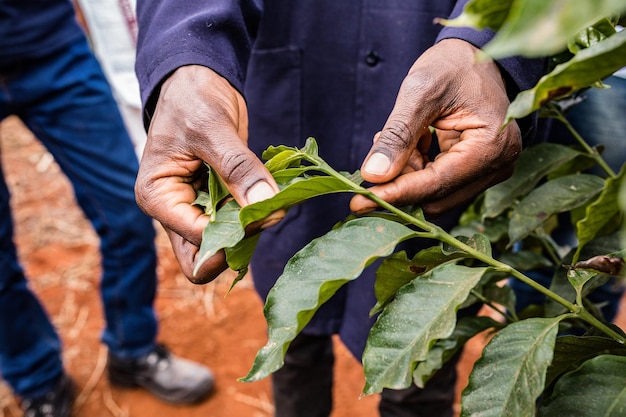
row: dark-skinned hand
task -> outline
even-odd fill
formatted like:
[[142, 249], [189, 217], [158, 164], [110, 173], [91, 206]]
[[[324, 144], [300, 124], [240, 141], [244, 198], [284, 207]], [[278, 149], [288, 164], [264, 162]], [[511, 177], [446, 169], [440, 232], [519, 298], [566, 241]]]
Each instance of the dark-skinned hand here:
[[[472, 199], [485, 189], [507, 178], [512, 173], [514, 162], [522, 150], [521, 134], [516, 123], [511, 123], [501, 130], [509, 103], [504, 82], [498, 67], [492, 60], [478, 61], [476, 56], [478, 49], [463, 40], [443, 40], [428, 50], [415, 62], [402, 84], [394, 107], [383, 129], [375, 136], [374, 143], [362, 167], [361, 174], [366, 181], [377, 184], [370, 189], [384, 200], [397, 206], [416, 204], [421, 206], [428, 217], [435, 217], [456, 206]], [[355, 195], [350, 204], [352, 212], [363, 213], [375, 209], [377, 204], [361, 195]], [[432, 161], [428, 159], [428, 151], [432, 139], [429, 126], [434, 126], [441, 153]]]
[[[420, 204], [428, 216], [436, 216], [475, 197], [478, 193], [508, 177], [521, 150], [521, 135], [515, 122], [500, 130], [509, 102], [502, 76], [497, 65], [491, 61], [477, 62], [476, 55], [478, 49], [464, 41], [451, 39], [442, 41], [428, 50], [416, 61], [402, 84], [394, 107], [383, 129], [375, 137], [374, 143], [362, 167], [362, 177], [375, 185], [370, 189], [385, 200], [397, 206]], [[218, 173], [238, 203], [242, 206], [271, 197], [279, 190], [261, 161], [247, 148], [247, 112], [243, 98], [225, 79], [206, 67], [186, 66], [178, 69], [163, 84], [149, 131], [136, 185], [137, 202], [145, 212], [160, 222], [166, 230], [184, 274], [193, 282], [204, 283], [218, 276], [226, 267], [224, 253], [219, 253], [203, 265], [196, 275], [192, 275], [203, 232], [208, 220], [200, 208], [192, 205], [205, 171], [204, 160]], [[358, 194], [351, 201], [350, 208], [358, 214], [376, 209], [376, 203]], [[441, 153], [432, 162], [427, 155], [432, 139], [429, 126], [434, 126]], [[256, 227], [263, 228], [276, 224], [285, 214], [278, 211]]]
[[[248, 115], [243, 98], [228, 81], [208, 68], [200, 66], [183, 66], [176, 71], [163, 83], [150, 127], [135, 187], [137, 202], [144, 211], [162, 224], [166, 231], [183, 272], [192, 282], [204, 283], [213, 279], [226, 269], [225, 255], [222, 251], [205, 263], [194, 277], [193, 272], [198, 254], [204, 228], [208, 223], [208, 218], [199, 207], [192, 205], [196, 197], [196, 190], [202, 187], [202, 180], [206, 178], [205, 161], [218, 173], [237, 202], [242, 206], [271, 197], [278, 191], [277, 185], [260, 160], [249, 150], [247, 143]], [[280, 220], [285, 213], [276, 212], [257, 227], [266, 227]]]

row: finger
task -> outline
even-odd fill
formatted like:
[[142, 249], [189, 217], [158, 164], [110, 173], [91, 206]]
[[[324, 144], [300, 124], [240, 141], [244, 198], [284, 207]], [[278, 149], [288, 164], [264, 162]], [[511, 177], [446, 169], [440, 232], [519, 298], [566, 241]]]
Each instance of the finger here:
[[[447, 152], [442, 154], [422, 170], [418, 170], [396, 177], [393, 181], [370, 188], [377, 196], [396, 206], [415, 204], [419, 205], [427, 211], [434, 215], [440, 214], [460, 202], [468, 201], [487, 188], [510, 176], [514, 166], [514, 162], [521, 150], [521, 143], [519, 139], [519, 128], [513, 122], [503, 131], [495, 141], [487, 140], [482, 129], [464, 131], [461, 135], [461, 140]], [[364, 213], [374, 209], [378, 206], [366, 197], [358, 195], [353, 198], [350, 205], [352, 212]]]
[[270, 198], [280, 191], [275, 181], [265, 166], [256, 155], [235, 136], [228, 139], [230, 132], [222, 132], [221, 137], [231, 141], [229, 145], [217, 150], [198, 150], [199, 156], [209, 164], [222, 180], [241, 207]]
[[[385, 182], [396, 176], [401, 172], [417, 146], [418, 138], [423, 135], [426, 136], [428, 131], [428, 125], [413, 116], [398, 116], [398, 107], [396, 106], [393, 111], [384, 127], [365, 159], [361, 169], [361, 173], [364, 179], [369, 182], [378, 183]], [[406, 122], [411, 119], [411, 123]]]
[[224, 251], [220, 251], [212, 257], [204, 262], [195, 275], [193, 274], [196, 264], [200, 247], [190, 242], [171, 230], [165, 229], [170, 240], [173, 251], [181, 267], [183, 274], [192, 282], [196, 284], [205, 284], [217, 278], [221, 273], [227, 269], [227, 265]]
[[[417, 149], [410, 154], [405, 166], [401, 172], [402, 174], [410, 172], [414, 170], [423, 169], [430, 160], [429, 157], [429, 151], [432, 141], [432, 135], [429, 128], [429, 130], [425, 131], [423, 136], [417, 141]], [[380, 136], [381, 132], [379, 132], [374, 135], [374, 142], [376, 142]]]
[[[390, 180], [399, 174], [415, 149], [426, 150], [430, 143], [430, 133], [429, 126], [434, 121], [436, 112], [440, 109], [436, 104], [443, 92], [437, 83], [423, 77], [421, 71], [413, 69], [405, 79], [402, 84], [393, 108], [384, 126], [365, 159], [361, 169], [362, 176], [367, 181], [375, 183], [382, 183]], [[420, 143], [423, 139], [424, 143]]]
[[[484, 177], [462, 184], [461, 189], [431, 201], [424, 201], [419, 205], [427, 218], [437, 218], [449, 210], [473, 200], [476, 196], [491, 186], [510, 177], [512, 171], [512, 167], [505, 167], [496, 171], [489, 177]], [[395, 200], [390, 195], [402, 194], [395, 191], [402, 188], [403, 184], [387, 184], [382, 186], [375, 186], [368, 189], [384, 200], [389, 202], [398, 207], [414, 204], [416, 203], [410, 199], [414, 199], [418, 197], [401, 197], [392, 202], [387, 200]], [[360, 214], [364, 214], [375, 210], [379, 208], [377, 204], [363, 195], [355, 195], [350, 202], [350, 207], [353, 212]], [[419, 181], [419, 178], [407, 179], [412, 182]], [[417, 171], [416, 177], [418, 173], [425, 174], [425, 171]]]
[[[247, 137], [248, 121], [246, 105], [242, 96], [227, 80], [207, 68], [182, 67], [163, 85], [160, 97], [164, 97], [162, 106], [159, 100], [150, 129], [156, 135], [175, 138], [180, 142], [185, 143], [188, 148], [175, 150], [180, 153], [188, 153], [190, 158], [200, 159], [208, 163], [218, 174], [235, 199], [242, 207], [271, 197], [279, 190], [273, 178], [262, 162], [247, 146]], [[183, 95], [177, 87], [181, 85], [196, 85], [203, 92], [190, 98]], [[171, 102], [187, 104], [172, 107]], [[164, 141], [169, 148], [173, 145]]]
[[426, 203], [422, 205], [423, 212], [427, 218], [435, 219], [450, 210], [463, 204], [469, 203], [482, 192], [486, 190], [490, 187], [510, 177], [513, 171], [513, 166], [511, 165], [502, 168], [494, 172], [489, 176], [480, 177], [468, 183], [458, 190], [441, 199]]
[[[448, 39], [440, 42], [425, 52], [415, 63], [403, 81], [391, 113], [380, 134], [365, 159], [361, 169], [362, 176], [367, 181], [375, 183], [383, 183], [391, 180], [401, 172], [414, 149], [424, 150], [424, 144], [418, 143], [426, 138], [430, 125], [440, 124], [444, 130], [464, 130], [472, 126], [462, 126], [468, 116], [484, 115], [481, 121], [474, 118], [470, 123], [492, 121], [495, 116], [497, 124], [504, 120], [491, 110], [505, 108], [508, 102], [498, 67], [492, 61], [476, 62], [475, 55], [478, 49], [466, 42], [454, 39]], [[506, 102], [503, 107], [500, 101], [493, 103], [490, 95], [495, 82], [495, 87]], [[476, 88], [484, 84], [486, 88]]]
[[191, 184], [193, 178], [190, 174], [201, 167], [202, 161], [184, 159], [172, 154], [170, 149], [155, 140], [149, 140], [146, 144], [144, 155], [151, 155], [142, 159], [135, 185], [136, 201], [145, 213], [159, 221], [167, 229], [172, 230], [194, 244], [200, 245], [203, 230], [208, 222], [208, 218], [200, 207], [192, 205], [196, 198], [196, 191]]

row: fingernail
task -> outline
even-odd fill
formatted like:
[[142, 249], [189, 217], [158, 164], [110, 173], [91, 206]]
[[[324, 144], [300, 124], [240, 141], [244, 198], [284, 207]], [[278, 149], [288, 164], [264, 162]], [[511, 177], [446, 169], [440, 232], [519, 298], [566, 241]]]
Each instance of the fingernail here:
[[247, 192], [246, 197], [248, 204], [255, 203], [272, 197], [275, 193], [268, 183], [264, 182], [265, 181], [260, 181], [251, 187]]
[[381, 153], [373, 153], [365, 164], [364, 170], [371, 174], [378, 175], [382, 175], [386, 174], [389, 169], [390, 165], [390, 161], [388, 157]]

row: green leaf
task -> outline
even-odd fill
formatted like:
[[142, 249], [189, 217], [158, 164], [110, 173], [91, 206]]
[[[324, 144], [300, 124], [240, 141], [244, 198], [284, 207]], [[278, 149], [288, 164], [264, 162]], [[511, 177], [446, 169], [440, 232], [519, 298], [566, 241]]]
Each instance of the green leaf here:
[[424, 274], [441, 264], [466, 257], [465, 253], [459, 252], [451, 254], [444, 254], [441, 246], [435, 246], [422, 250], [415, 255], [413, 259], [409, 259], [404, 251], [399, 252], [383, 260], [376, 273], [376, 279], [374, 289], [377, 301], [376, 305], [370, 310], [370, 315], [374, 315], [387, 305], [399, 289], [410, 282], [416, 277]]
[[309, 171], [315, 167], [306, 166], [305, 167], [289, 168], [283, 169], [272, 173], [273, 177], [279, 185], [282, 184], [286, 184], [291, 181], [298, 177], [303, 175], [305, 172]]
[[215, 221], [208, 223], [203, 232], [202, 240], [193, 274], [195, 275], [203, 264], [220, 250], [234, 246], [245, 237], [245, 232], [239, 220], [240, 207], [233, 199], [217, 211]]
[[511, 244], [520, 240], [527, 236], [547, 221], [552, 215], [570, 210], [582, 205], [599, 193], [604, 184], [604, 180], [597, 176], [586, 174], [577, 174], [558, 178], [540, 186], [527, 195], [513, 211], [509, 227], [509, 236]]
[[210, 222], [215, 222], [218, 207], [223, 200], [231, 194], [223, 183], [215, 171], [213, 171], [209, 165], [205, 164], [207, 168], [208, 176], [208, 192], [200, 190], [196, 190], [196, 198], [192, 205], [197, 205], [204, 208], [204, 214], [208, 215]]
[[299, 167], [302, 157], [302, 153], [295, 149], [286, 149], [274, 155], [264, 164], [270, 173], [274, 173], [278, 171], [283, 170], [290, 168], [295, 168]]
[[611, 21], [607, 18], [600, 20], [594, 25], [584, 29], [577, 34], [568, 44], [569, 52], [576, 53], [597, 43], [616, 33], [616, 30]]
[[277, 210], [287, 208], [317, 196], [334, 193], [353, 191], [353, 188], [340, 179], [328, 176], [314, 176], [316, 177], [299, 178], [290, 183], [270, 199], [265, 200], [248, 205], [241, 209], [240, 214], [240, 219], [241, 223], [244, 227], [254, 222], [262, 220]]
[[508, 312], [515, 312], [516, 298], [515, 292], [510, 286], [506, 285], [496, 285], [495, 283], [491, 283], [491, 284], [484, 286], [481, 291], [483, 297], [484, 297], [491, 302], [503, 306]]
[[209, 193], [201, 190], [197, 190], [196, 193], [196, 198], [192, 204], [192, 205], [196, 205], [200, 206], [204, 208], [205, 214], [208, 214], [212, 208], [211, 201], [211, 197]]
[[438, 22], [446, 26], [459, 27], [465, 26], [480, 29], [489, 28], [493, 30], [498, 30], [506, 20], [514, 0], [474, 0], [468, 2], [465, 6], [462, 14], [453, 20], [439, 19]]
[[[461, 303], [460, 309], [466, 308], [480, 302], [482, 303], [483, 297], [488, 298], [487, 296], [483, 295], [483, 292], [492, 293], [489, 295], [501, 296], [494, 294], [490, 288], [500, 285], [504, 281], [510, 278], [510, 275], [501, 271], [491, 270], [484, 274], [480, 281], [473, 289], [468, 297], [462, 305]], [[501, 294], [505, 296], [507, 294]]]
[[291, 342], [309, 321], [322, 304], [332, 297], [341, 286], [359, 277], [364, 268], [378, 258], [390, 255], [397, 244], [415, 236], [415, 232], [407, 227], [384, 219], [370, 217], [352, 220], [312, 241], [288, 261], [283, 273], [269, 293], [266, 302], [264, 312], [269, 329], [268, 342], [258, 353], [251, 370], [242, 380], [248, 382], [264, 378], [282, 366], [285, 352]]
[[532, 190], [539, 181], [548, 173], [574, 158], [581, 153], [567, 146], [549, 143], [543, 143], [525, 149], [516, 163], [513, 175], [507, 180], [488, 189], [485, 194], [484, 217], [495, 217], [513, 205], [518, 198]]
[[496, 334], [484, 349], [482, 355], [475, 364], [467, 385], [462, 394], [461, 407], [461, 417], [481, 416], [486, 417], [535, 417], [535, 403], [544, 388], [546, 370], [552, 360], [554, 346], [560, 319], [531, 318], [511, 324]]
[[626, 415], [626, 357], [613, 355], [600, 355], [586, 362], [577, 370], [567, 374], [559, 379], [551, 396], [542, 405], [539, 410], [539, 417], [565, 416], [572, 417], [622, 417]]
[[471, 236], [477, 234], [481, 234], [487, 237], [490, 242], [495, 243], [499, 242], [500, 240], [508, 237], [508, 219], [503, 216], [499, 216], [494, 218], [485, 218], [479, 221], [475, 220], [460, 226], [457, 226], [452, 229], [450, 233], [454, 236]]
[[[617, 177], [607, 179], [602, 191], [596, 200], [586, 207], [586, 214], [584, 218], [576, 223], [576, 230], [578, 241], [578, 247], [573, 258], [573, 263], [577, 262], [580, 256], [580, 252], [585, 245], [596, 237], [601, 231], [610, 232], [616, 230], [621, 222], [616, 220], [616, 216], [621, 212], [618, 203], [618, 196], [621, 182], [626, 176], [626, 165], [621, 171]], [[609, 229], [607, 231], [606, 226], [613, 226], [613, 230]]]
[[[354, 184], [361, 185], [364, 181], [361, 175], [360, 170], [357, 170], [353, 173], [342, 171], [339, 173], [342, 175]], [[417, 215], [414, 216], [417, 217]]]
[[[492, 256], [491, 244], [489, 240], [485, 235], [481, 234], [476, 234], [471, 237], [461, 236], [456, 237], [457, 240], [474, 249], [477, 251], [490, 257]], [[443, 244], [442, 247], [443, 253], [446, 255], [454, 255], [454, 254], [466, 256], [464, 251], [453, 246], [447, 244]]]
[[260, 233], [241, 240], [233, 247], [225, 248], [226, 260], [229, 267], [231, 269], [238, 272], [238, 274], [234, 279], [226, 295], [228, 295], [235, 285], [243, 279], [248, 272], [250, 262], [261, 235]]
[[210, 209], [207, 205], [205, 212], [210, 216], [210, 222], [214, 222], [216, 219], [216, 215], [218, 210], [218, 206], [226, 197], [230, 195], [230, 191], [226, 187], [220, 178], [218, 174], [208, 166], [208, 186], [210, 198]]
[[445, 339], [438, 340], [429, 351], [426, 359], [418, 364], [413, 374], [413, 380], [418, 387], [423, 388], [426, 382], [452, 357], [461, 350], [467, 341], [478, 334], [490, 328], [501, 327], [500, 323], [488, 317], [463, 317], [457, 324], [451, 336]]
[[303, 153], [307, 155], [307, 156], [316, 157], [318, 156], [319, 152], [318, 146], [316, 140], [312, 137], [308, 137], [305, 143], [305, 146], [301, 149]]
[[[619, 236], [615, 234], [594, 239], [585, 246], [581, 253], [581, 258], [588, 259], [600, 255], [604, 255], [616, 253], [623, 249]], [[575, 301], [576, 293], [569, 281], [567, 277], [568, 270], [565, 268], [557, 268], [551, 281], [550, 286], [550, 290], [558, 294], [566, 300], [571, 302]], [[545, 312], [546, 316], [551, 317], [565, 313], [566, 309], [560, 304], [551, 299], [546, 299]], [[573, 250], [563, 258], [564, 264], [570, 264], [572, 258]], [[583, 287], [583, 295], [589, 294], [589, 286], [595, 282], [591, 282]]]
[[513, 252], [508, 251], [503, 253], [500, 258], [501, 261], [511, 266], [519, 271], [525, 271], [539, 269], [552, 266], [554, 265], [544, 256], [542, 254], [527, 250], [521, 250]]
[[586, 153], [581, 153], [571, 160], [565, 163], [556, 169], [553, 170], [545, 177], [549, 180], [555, 179], [562, 176], [571, 175], [577, 173], [583, 173], [594, 167], [598, 166], [597, 160], [593, 158], [590, 154]]
[[[483, 48], [487, 54], [495, 59], [518, 55], [533, 57], [540, 57], [552, 55], [566, 49], [568, 42], [572, 39], [582, 30], [609, 16], [620, 13], [626, 9], [626, 4], [621, 0], [563, 0], [557, 1], [535, 0], [514, 0], [507, 17], [494, 38]], [[500, 0], [492, 0], [495, 4]]]
[[380, 393], [383, 388], [405, 388], [412, 384], [412, 375], [417, 363], [426, 360], [429, 349], [437, 340], [449, 337], [454, 330], [457, 310], [488, 268], [472, 268], [451, 264], [446, 264], [434, 269], [428, 274], [417, 278], [399, 290], [394, 300], [384, 309], [371, 330], [363, 356], [363, 363], [366, 380], [364, 394]]
[[272, 159], [286, 152], [292, 151], [300, 154], [302, 158], [309, 157], [318, 157], [318, 146], [314, 138], [308, 137], [304, 147], [300, 149], [296, 147], [291, 147], [283, 145], [275, 146], [269, 146], [262, 154], [262, 159], [269, 162]]
[[262, 160], [266, 161], [266, 163], [276, 156], [288, 151], [299, 152], [299, 151], [296, 147], [292, 147], [284, 145], [274, 146], [270, 144], [263, 152], [261, 158]]
[[376, 272], [376, 278], [374, 290], [377, 301], [376, 305], [370, 310], [370, 316], [372, 316], [381, 310], [393, 297], [396, 294], [397, 290], [411, 281], [417, 276], [427, 272], [427, 266], [414, 265], [407, 256], [405, 251], [401, 251], [390, 256], [383, 260]]
[[590, 273], [586, 271], [579, 271], [571, 269], [573, 270], [568, 270], [567, 275], [568, 280], [572, 286], [575, 290], [577, 295], [582, 295], [583, 287], [585, 284], [597, 275], [596, 273]]
[[619, 69], [626, 65], [626, 31], [622, 31], [578, 53], [570, 60], [555, 67], [553, 71], [542, 77], [532, 89], [521, 92], [510, 105], [505, 120], [505, 124], [514, 119], [523, 118], [551, 100], [566, 96], [580, 89], [591, 86], [612, 74]]
[[239, 271], [247, 268], [249, 264], [261, 234], [256, 234], [252, 236], [241, 240], [233, 246], [225, 249], [227, 263], [232, 270]]
[[546, 379], [546, 387], [550, 387], [561, 375], [576, 369], [584, 362], [597, 356], [603, 354], [613, 354], [626, 356], [626, 347], [612, 339], [606, 337], [590, 336], [570, 336], [557, 337], [554, 353], [554, 357], [552, 363], [548, 369]]

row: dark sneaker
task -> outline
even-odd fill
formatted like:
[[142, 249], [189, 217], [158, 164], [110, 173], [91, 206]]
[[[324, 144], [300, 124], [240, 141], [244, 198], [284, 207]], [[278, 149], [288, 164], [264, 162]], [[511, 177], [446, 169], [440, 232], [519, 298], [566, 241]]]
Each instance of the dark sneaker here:
[[24, 417], [69, 417], [71, 414], [71, 410], [75, 395], [75, 385], [71, 378], [64, 373], [54, 389], [40, 397], [32, 398], [26, 398], [21, 401], [21, 406], [24, 411]]
[[108, 355], [108, 374], [110, 382], [114, 385], [126, 387], [142, 387], [164, 401], [179, 404], [191, 404], [199, 402], [207, 397], [214, 385], [213, 373], [207, 368], [199, 364], [173, 355], [164, 346], [158, 345], [154, 350], [139, 358], [127, 360]]

